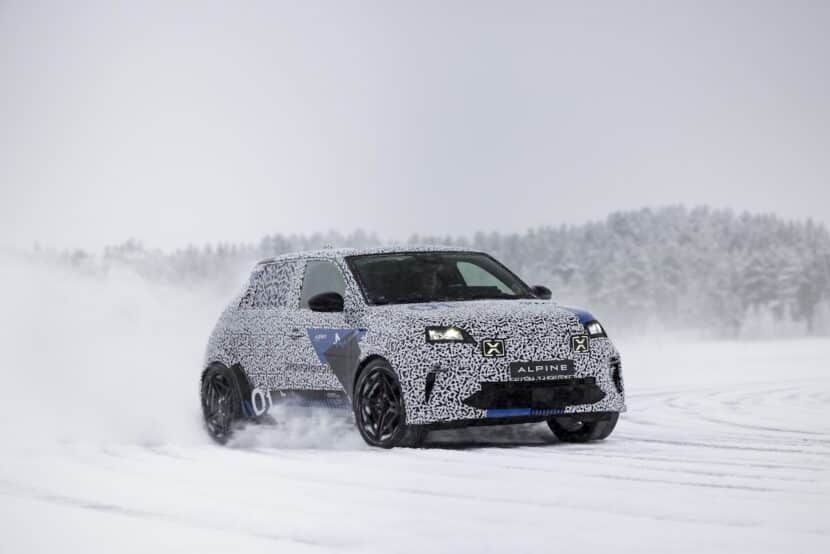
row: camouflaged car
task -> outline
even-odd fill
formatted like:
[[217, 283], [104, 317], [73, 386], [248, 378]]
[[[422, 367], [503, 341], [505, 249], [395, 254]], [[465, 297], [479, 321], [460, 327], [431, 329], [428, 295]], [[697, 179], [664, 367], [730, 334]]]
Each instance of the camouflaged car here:
[[262, 421], [276, 402], [290, 401], [353, 410], [356, 427], [368, 445], [383, 447], [417, 445], [429, 429], [485, 424], [506, 424], [546, 421], [555, 435], [563, 441], [587, 441], [608, 437], [625, 407], [620, 357], [600, 322], [586, 311], [563, 307], [551, 300], [551, 292], [543, 286], [531, 287], [487, 253], [452, 248], [408, 247], [400, 249], [331, 249], [280, 256], [257, 263], [243, 292], [224, 310], [210, 338], [201, 377], [201, 399], [206, 428], [212, 437], [223, 444], [245, 421]]

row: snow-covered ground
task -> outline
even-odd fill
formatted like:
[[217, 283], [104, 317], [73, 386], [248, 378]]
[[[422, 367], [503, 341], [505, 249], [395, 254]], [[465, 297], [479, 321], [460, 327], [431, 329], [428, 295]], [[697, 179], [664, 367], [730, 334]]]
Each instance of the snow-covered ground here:
[[4, 299], [1, 331], [5, 352], [0, 393], [0, 553], [61, 551], [70, 552], [530, 552], [571, 550], [629, 552], [830, 552], [830, 340], [808, 339], [761, 342], [672, 342], [658, 339], [619, 340], [630, 409], [607, 442], [582, 445], [560, 445], [543, 425], [433, 433], [425, 449], [376, 450], [365, 447], [346, 421], [321, 412], [290, 417], [281, 427], [250, 429], [230, 449], [212, 445], [200, 430], [196, 380], [203, 342], [223, 300], [204, 294], [152, 287], [129, 275], [93, 279], [9, 264], [0, 269], [4, 291], [16, 291]]

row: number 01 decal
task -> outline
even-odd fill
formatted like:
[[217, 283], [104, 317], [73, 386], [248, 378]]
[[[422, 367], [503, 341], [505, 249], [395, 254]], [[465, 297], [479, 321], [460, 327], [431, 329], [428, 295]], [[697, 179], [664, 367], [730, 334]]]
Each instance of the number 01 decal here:
[[251, 405], [255, 416], [260, 416], [268, 412], [273, 405], [270, 391], [266, 392], [259, 388], [255, 388], [251, 394]]

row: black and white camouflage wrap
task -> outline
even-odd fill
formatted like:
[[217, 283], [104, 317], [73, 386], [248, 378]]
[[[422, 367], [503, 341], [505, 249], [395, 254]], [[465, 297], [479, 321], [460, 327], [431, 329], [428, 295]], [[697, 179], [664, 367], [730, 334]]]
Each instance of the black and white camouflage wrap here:
[[[213, 363], [241, 367], [252, 388], [267, 391], [316, 390], [344, 392], [344, 383], [314, 349], [312, 330], [324, 330], [344, 337], [357, 330], [361, 336], [354, 374], [367, 359], [379, 356], [388, 361], [399, 377], [406, 406], [406, 419], [409, 424], [428, 424], [487, 418], [487, 411], [470, 407], [462, 401], [481, 389], [481, 383], [511, 381], [509, 363], [518, 361], [573, 360], [576, 378], [593, 377], [606, 396], [596, 403], [564, 407], [564, 413], [625, 412], [624, 393], [614, 385], [611, 362], [620, 355], [607, 337], [591, 338], [587, 353], [572, 352], [571, 336], [587, 334], [576, 313], [551, 301], [534, 299], [486, 300], [368, 306], [345, 260], [345, 256], [380, 253], [463, 250], [445, 247], [408, 247], [375, 249], [333, 249], [287, 255], [262, 262], [255, 267], [247, 287], [223, 312], [210, 338], [205, 359], [205, 367]], [[321, 313], [298, 307], [305, 263], [310, 260], [327, 260], [339, 266], [346, 284], [344, 313]], [[431, 326], [455, 326], [468, 331], [475, 343], [427, 343], [424, 328]], [[505, 357], [489, 358], [482, 355], [481, 340], [504, 339]], [[428, 373], [435, 372], [435, 382], [429, 399], [424, 398]]]

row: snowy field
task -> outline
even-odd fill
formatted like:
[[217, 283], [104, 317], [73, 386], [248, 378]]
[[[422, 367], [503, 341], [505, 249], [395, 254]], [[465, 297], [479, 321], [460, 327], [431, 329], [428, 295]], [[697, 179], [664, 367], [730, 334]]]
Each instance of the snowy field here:
[[367, 448], [346, 421], [321, 413], [290, 417], [281, 426], [248, 430], [230, 449], [212, 445], [200, 429], [196, 382], [203, 344], [224, 299], [206, 293], [151, 287], [127, 273], [98, 279], [3, 263], [0, 276], [6, 296], [0, 328], [6, 355], [0, 399], [0, 552], [418, 552], [527, 552], [575, 550], [591, 552], [830, 552], [830, 340], [806, 339], [759, 342], [676, 342], [658, 339], [619, 340], [630, 409], [608, 441], [584, 445], [560, 445], [543, 425], [433, 433], [424, 449], [375, 450]]

